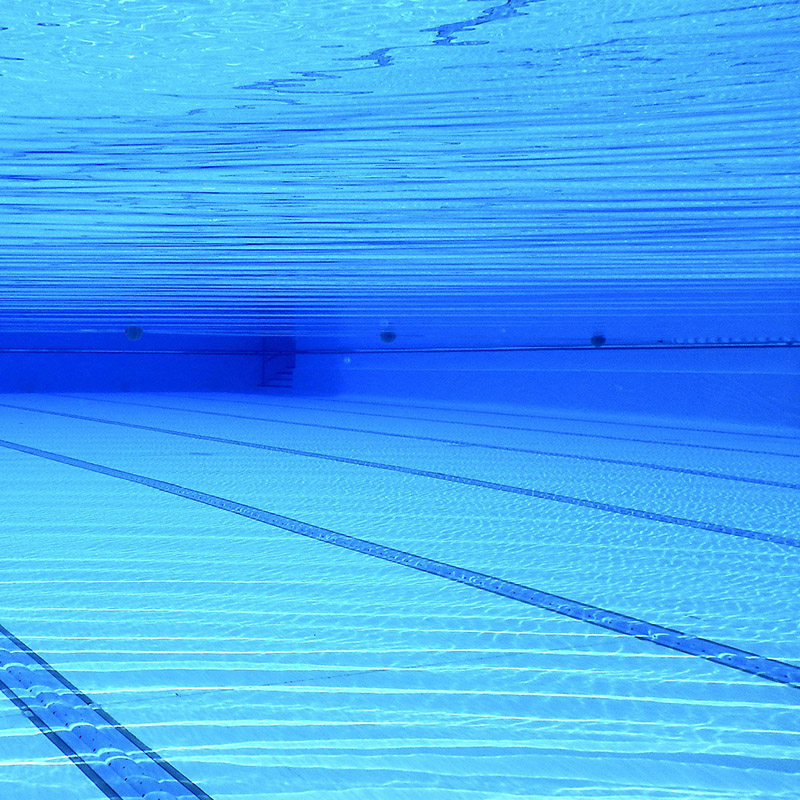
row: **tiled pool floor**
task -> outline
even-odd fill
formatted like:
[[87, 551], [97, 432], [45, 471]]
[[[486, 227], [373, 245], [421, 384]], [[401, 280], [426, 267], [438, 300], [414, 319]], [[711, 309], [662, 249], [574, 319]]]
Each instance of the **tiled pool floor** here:
[[[800, 663], [799, 504], [800, 439], [790, 430], [637, 419], [580, 419], [543, 410], [459, 409], [372, 399], [242, 395], [128, 395], [0, 397], [3, 572], [0, 623], [214, 800], [264, 797], [409, 798], [527, 798], [796, 797], [800, 766], [797, 667]], [[0, 796], [80, 798], [104, 796], [9, 700], [0, 707]], [[562, 614], [303, 535], [319, 528], [484, 574], [566, 599]], [[664, 628], [769, 659], [755, 674], [568, 616], [589, 605]], [[234, 512], [243, 504], [290, 520], [280, 528]]]

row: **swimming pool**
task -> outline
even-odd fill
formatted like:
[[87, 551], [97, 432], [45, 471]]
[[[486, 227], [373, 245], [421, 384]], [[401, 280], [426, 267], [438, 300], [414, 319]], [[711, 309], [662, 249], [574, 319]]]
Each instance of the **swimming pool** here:
[[797, 143], [798, 3], [634, 2], [617, 5], [555, 0], [396, 0], [261, 4], [252, 0], [75, 2], [16, 4], [0, 22], [0, 580], [0, 798], [232, 800], [263, 798], [632, 798], [797, 798], [799, 790], [800, 306]]
[[[797, 666], [797, 440], [765, 427], [708, 430], [676, 421], [601, 420], [530, 410], [452, 408], [345, 396], [330, 400], [244, 395], [108, 395], [4, 397], [4, 619], [23, 642], [212, 797], [343, 793], [349, 796], [792, 796], [796, 790]], [[7, 786], [36, 785], [44, 795], [92, 797], [64, 756], [37, 751], [43, 738], [9, 708], [4, 739]], [[349, 536], [415, 555], [410, 561], [352, 549]], [[722, 656], [693, 650], [700, 640], [722, 647]], [[500, 579], [488, 590], [473, 574]], [[665, 629], [684, 634], [679, 650]], [[428, 558], [448, 568], [430, 575]], [[512, 584], [534, 592], [514, 597]], [[27, 450], [11, 449], [11, 436]]]

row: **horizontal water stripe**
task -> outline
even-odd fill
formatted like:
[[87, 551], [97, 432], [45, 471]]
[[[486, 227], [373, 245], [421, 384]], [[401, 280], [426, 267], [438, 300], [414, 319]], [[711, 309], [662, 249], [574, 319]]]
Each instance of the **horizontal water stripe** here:
[[[44, 348], [26, 347], [10, 348], [0, 348], [0, 354], [52, 354], [57, 355], [84, 354], [139, 355], [188, 354], [193, 355], [231, 355], [260, 356], [265, 354], [262, 350], [202, 350], [198, 349], [166, 350], [84, 348]], [[608, 344], [601, 345], [605, 351], [735, 350], [772, 349], [795, 346], [799, 343], [787, 339], [766, 342], [704, 343]], [[587, 344], [528, 345], [527, 346], [393, 347], [391, 352], [408, 354], [542, 352], [556, 351], [561, 352], [584, 351], [595, 352], [599, 345]], [[386, 348], [351, 347], [346, 349], [298, 348], [292, 351], [278, 352], [273, 355], [342, 355], [387, 353]], [[798, 441], [800, 437], [775, 434], [755, 433], [742, 434], [733, 431], [708, 428], [708, 432]], [[483, 413], [495, 415], [536, 417], [541, 419], [589, 421], [584, 419], [533, 414], [488, 411]], [[625, 423], [629, 426], [703, 432], [695, 428], [641, 423]], [[357, 401], [347, 401], [367, 405], [382, 405], [400, 408], [410, 408], [442, 410], [432, 406], [419, 406]], [[620, 424], [605, 420], [590, 420], [602, 424]]]
[[147, 800], [210, 800], [209, 796], [124, 727], [7, 629], [0, 624], [0, 688], [30, 721], [54, 744], [108, 797], [117, 800], [140, 798]]
[[[792, 177], [797, 109], [793, 48], [797, 30], [786, 5], [721, 5], [710, 0], [684, 14], [598, 9], [597, 4], [492, 2], [467, 14], [452, 1], [397, 16], [385, 27], [331, 27], [323, 9], [294, 20], [281, 3], [287, 29], [305, 32], [302, 48], [289, 47], [271, 71], [261, 54], [231, 72], [209, 52], [201, 96], [188, 33], [251, 44], [264, 18], [246, 13], [211, 32], [204, 16], [184, 15], [157, 33], [184, 70], [151, 70], [127, 56], [129, 47], [153, 47], [152, 34], [121, 24], [108, 33], [108, 61], [95, 61], [99, 74], [137, 75], [159, 91], [114, 92], [85, 69], [70, 75], [63, 89], [81, 94], [92, 114], [84, 115], [58, 92], [31, 96], [29, 70], [46, 69], [50, 53], [32, 40], [24, 61], [8, 61], [7, 90], [25, 100], [26, 117], [12, 116], [1, 127], [10, 200], [1, 258], [8, 262], [3, 325], [67, 327], [84, 318], [116, 327], [137, 308], [146, 320], [187, 330], [206, 321], [218, 330], [259, 330], [279, 323], [263, 310], [283, 304], [286, 325], [336, 338], [349, 336], [329, 323], [343, 315], [372, 318], [404, 310], [411, 290], [433, 286], [423, 322], [432, 343], [451, 335], [491, 343], [503, 338], [483, 320], [504, 316], [513, 328], [506, 339], [520, 344], [545, 310], [566, 318], [576, 338], [586, 339], [595, 311], [630, 322], [609, 338], [637, 339], [639, 318], [658, 312], [669, 322], [669, 335], [796, 334], [794, 257], [797, 247], [797, 189]], [[505, 295], [464, 316], [455, 301], [472, 287]], [[67, 53], [83, 53], [77, 28], [62, 28]], [[564, 38], [562, 20], [578, 14], [581, 36]], [[574, 290], [555, 295], [541, 289], [566, 283]], [[744, 324], [736, 317], [742, 308], [759, 317]], [[562, 340], [542, 323], [536, 333]], [[368, 9], [355, 5], [347, 20]]]
[[525, 496], [664, 523], [800, 548], [800, 540], [778, 534], [734, 527], [637, 509], [604, 502], [535, 489], [514, 486], [463, 476], [315, 452], [175, 430], [171, 429], [125, 422], [63, 412], [49, 411], [3, 403], [0, 406], [50, 415], [187, 438], [323, 460], [395, 472]]
[[334, 531], [231, 500], [163, 481], [57, 453], [0, 439], [1, 447], [145, 486], [229, 512], [284, 530], [460, 583], [498, 595], [690, 655], [794, 688], [800, 688], [800, 667], [625, 615], [606, 609], [566, 598], [469, 569], [459, 567]]

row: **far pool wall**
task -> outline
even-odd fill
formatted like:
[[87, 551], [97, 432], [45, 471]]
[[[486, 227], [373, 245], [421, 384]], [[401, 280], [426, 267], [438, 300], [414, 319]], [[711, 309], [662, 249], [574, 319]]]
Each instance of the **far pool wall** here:
[[113, 334], [91, 333], [63, 334], [0, 334], [0, 392], [126, 392], [149, 391], [256, 391], [262, 387], [283, 383], [282, 377], [293, 365], [294, 340], [290, 338], [199, 336], [152, 334], [148, 332], [134, 341], [120, 331]]
[[426, 353], [379, 352], [344, 355], [298, 355], [294, 381], [295, 392], [314, 394], [359, 394], [431, 401], [545, 406], [553, 409], [608, 414], [619, 412], [726, 420], [733, 422], [800, 427], [800, 345], [773, 348], [626, 350], [606, 349], [520, 352]]

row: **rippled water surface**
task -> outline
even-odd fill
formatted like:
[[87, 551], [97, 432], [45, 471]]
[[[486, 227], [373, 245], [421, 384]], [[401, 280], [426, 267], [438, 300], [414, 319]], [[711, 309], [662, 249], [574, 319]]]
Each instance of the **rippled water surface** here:
[[3, 153], [0, 293], [4, 330], [115, 330], [133, 323], [154, 331], [288, 333], [326, 344], [372, 341], [390, 323], [408, 346], [585, 342], [597, 330], [620, 342], [798, 339], [797, 116], [798, 3], [649, 3], [414, 1], [334, 3], [137, 3], [11, 4], [0, 30], [0, 147]]
[[0, 799], [297, 800], [579, 800], [793, 800], [800, 785], [799, 382], [800, 306], [798, 199], [800, 3], [645, 0], [367, 0], [7, 2], [0, 9], [0, 682]]

